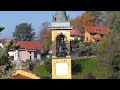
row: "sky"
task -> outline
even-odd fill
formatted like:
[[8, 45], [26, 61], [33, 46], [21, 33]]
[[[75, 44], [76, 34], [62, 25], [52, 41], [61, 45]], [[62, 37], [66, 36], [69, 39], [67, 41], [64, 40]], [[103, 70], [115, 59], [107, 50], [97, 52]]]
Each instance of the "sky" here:
[[[21, 23], [25, 23], [32, 24], [32, 26], [35, 30], [37, 36], [38, 34], [38, 33], [40, 30], [41, 24], [47, 21], [51, 23], [52, 19], [52, 17], [55, 13], [55, 11], [0, 11], [0, 28], [1, 26], [6, 28], [1, 32], [0, 33], [0, 38], [6, 38], [10, 39], [12, 38], [12, 34], [15, 30], [16, 25], [19, 25]], [[70, 18], [74, 18], [81, 15], [81, 14], [85, 12], [86, 11], [66, 11], [66, 12], [68, 16], [69, 14]]]

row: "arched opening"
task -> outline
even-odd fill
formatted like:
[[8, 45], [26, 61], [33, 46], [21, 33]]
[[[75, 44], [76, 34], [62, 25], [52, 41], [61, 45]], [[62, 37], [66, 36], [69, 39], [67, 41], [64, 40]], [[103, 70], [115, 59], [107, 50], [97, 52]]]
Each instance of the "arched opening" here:
[[68, 50], [66, 46], [66, 41], [67, 41], [66, 37], [62, 34], [61, 34], [57, 36], [56, 41], [56, 56], [59, 57], [66, 57], [67, 56], [67, 52]]

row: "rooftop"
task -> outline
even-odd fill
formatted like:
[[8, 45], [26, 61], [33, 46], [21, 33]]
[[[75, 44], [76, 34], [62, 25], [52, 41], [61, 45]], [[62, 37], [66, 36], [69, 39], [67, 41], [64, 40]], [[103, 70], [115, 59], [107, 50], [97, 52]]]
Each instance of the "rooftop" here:
[[83, 36], [83, 34], [78, 30], [74, 28], [70, 31], [70, 34], [73, 36]]
[[36, 50], [38, 48], [43, 48], [43, 43], [42, 43], [38, 41], [17, 41], [16, 43], [18, 46], [19, 44], [22, 49], [32, 50]]
[[110, 27], [104, 26], [99, 27], [101, 26], [84, 26], [84, 28], [85, 28], [87, 32], [92, 33], [98, 33], [97, 30], [99, 30], [99, 34], [107, 34], [111, 32], [112, 31], [108, 28]]
[[68, 19], [67, 15], [65, 11], [56, 11], [55, 14], [55, 16], [53, 16], [53, 21], [56, 22], [66, 22]]

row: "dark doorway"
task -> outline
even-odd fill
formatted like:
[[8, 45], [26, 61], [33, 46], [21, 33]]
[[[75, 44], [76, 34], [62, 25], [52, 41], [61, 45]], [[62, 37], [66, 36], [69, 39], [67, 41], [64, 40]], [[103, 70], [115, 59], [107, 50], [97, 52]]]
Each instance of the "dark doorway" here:
[[56, 41], [56, 56], [59, 57], [66, 57], [67, 55], [67, 49], [68, 51], [66, 44], [66, 37], [62, 34], [61, 34], [57, 36]]

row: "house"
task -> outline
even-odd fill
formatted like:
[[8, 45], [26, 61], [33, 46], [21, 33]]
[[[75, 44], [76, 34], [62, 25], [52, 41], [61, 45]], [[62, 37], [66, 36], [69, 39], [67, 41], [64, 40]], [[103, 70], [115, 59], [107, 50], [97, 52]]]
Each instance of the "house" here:
[[74, 28], [72, 28], [72, 30], [70, 32], [71, 37], [69, 38], [72, 40], [80, 40], [83, 35], [80, 31]]
[[102, 39], [104, 36], [105, 35], [111, 32], [112, 31], [108, 28], [110, 27], [103, 26], [99, 27], [101, 26], [84, 26], [85, 32], [85, 34], [84, 37], [85, 35], [84, 40], [86, 42], [93, 42], [102, 40]]
[[41, 55], [43, 52], [43, 44], [41, 42], [37, 41], [18, 41], [13, 44], [18, 45], [20, 45], [20, 48], [19, 49], [14, 51], [12, 49], [9, 53], [9, 55], [14, 58], [12, 59], [15, 61], [19, 59], [19, 57], [22, 61], [26, 62], [26, 60], [34, 61], [35, 60], [40, 60], [41, 59]]

